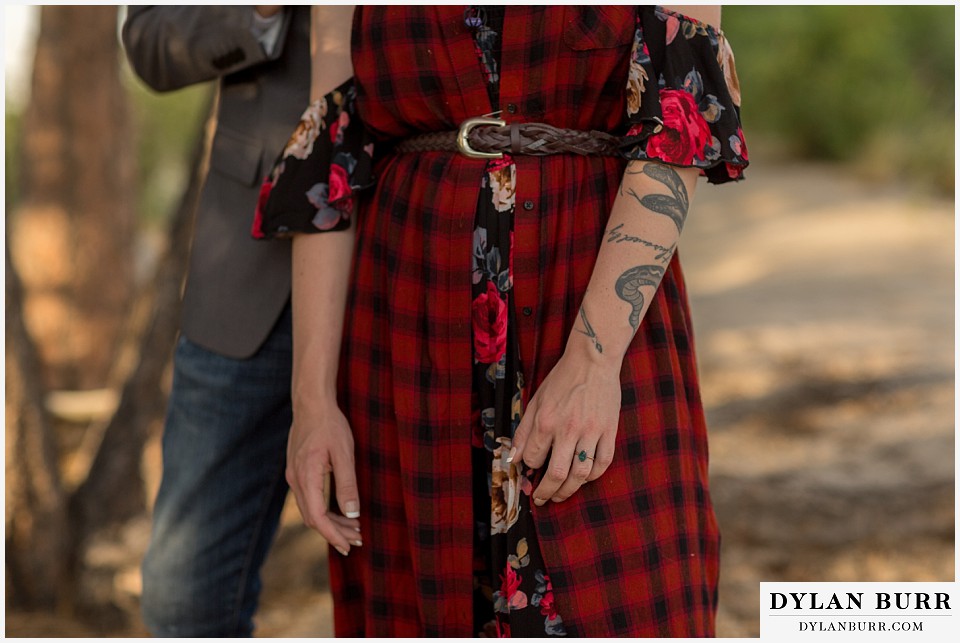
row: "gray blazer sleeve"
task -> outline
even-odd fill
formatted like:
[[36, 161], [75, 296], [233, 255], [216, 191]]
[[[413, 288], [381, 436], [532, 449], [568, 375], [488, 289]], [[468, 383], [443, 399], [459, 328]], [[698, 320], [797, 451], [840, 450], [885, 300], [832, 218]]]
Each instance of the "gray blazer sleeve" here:
[[174, 90], [199, 82], [209, 81], [280, 56], [289, 24], [290, 12], [285, 9], [280, 35], [271, 55], [267, 55], [251, 29], [254, 9], [250, 6], [205, 5], [201, 6], [136, 6], [130, 5], [122, 30], [122, 38], [127, 56], [135, 72], [152, 88], [158, 91]]

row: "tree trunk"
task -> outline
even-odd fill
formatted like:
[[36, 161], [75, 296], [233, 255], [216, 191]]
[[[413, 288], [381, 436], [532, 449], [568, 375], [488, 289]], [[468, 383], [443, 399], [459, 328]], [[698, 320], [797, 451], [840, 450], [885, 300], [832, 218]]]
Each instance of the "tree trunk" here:
[[30, 100], [24, 116], [21, 154], [22, 204], [11, 220], [13, 260], [25, 284], [24, 320], [39, 348], [46, 388], [83, 390], [105, 386], [115, 354], [116, 339], [126, 316], [134, 286], [133, 253], [135, 228], [135, 159], [126, 94], [120, 80], [116, 6], [42, 5]]
[[5, 241], [6, 323], [5, 329], [6, 403], [5, 411], [6, 429], [6, 468], [5, 472], [6, 490], [6, 559], [8, 602], [14, 605], [51, 608], [60, 603], [66, 583], [68, 534], [67, 525], [67, 504], [58, 473], [55, 441], [51, 424], [42, 405], [42, 386], [38, 356], [22, 318], [22, 286], [10, 259], [9, 244]]
[[[167, 247], [151, 280], [132, 298], [136, 185], [124, 90], [119, 80], [116, 7], [42, 6], [32, 96], [24, 120], [22, 158], [22, 204], [8, 221], [6, 265], [6, 377], [7, 585], [10, 602], [26, 609], [88, 607], [78, 588], [84, 570], [86, 549], [95, 535], [143, 513], [146, 502], [141, 466], [143, 448], [151, 430], [163, 417], [165, 394], [162, 384], [178, 327], [180, 294], [190, 245], [192, 218], [202, 181], [205, 138], [199, 126], [190, 182], [168, 226]], [[124, 379], [118, 407], [110, 421], [90, 429], [90, 458], [81, 483], [72, 492], [65, 484], [57, 452], [57, 442], [43, 401], [50, 388], [86, 389], [102, 386], [119, 374]]]
[[189, 183], [169, 224], [167, 249], [159, 262], [152, 282], [142, 290], [134, 309], [142, 315], [140, 320], [133, 320], [138, 344], [138, 363], [123, 386], [118, 408], [103, 430], [103, 436], [84, 481], [71, 496], [70, 503], [71, 521], [77, 535], [74, 542], [79, 547], [96, 530], [120, 523], [141, 513], [145, 507], [143, 480], [140, 470], [142, 453], [152, 423], [163, 417], [166, 396], [161, 387], [162, 376], [170, 360], [179, 324], [180, 297], [189, 254], [193, 219], [205, 172], [205, 137], [198, 131], [196, 146], [191, 163]]
[[7, 490], [6, 521], [7, 531], [6, 550], [8, 595], [14, 605], [31, 609], [56, 607], [69, 612], [80, 599], [75, 589], [82, 570], [84, 549], [96, 532], [116, 526], [144, 512], [145, 496], [140, 467], [144, 445], [152, 427], [162, 418], [166, 396], [160, 384], [169, 362], [178, 326], [181, 288], [186, 269], [195, 210], [204, 173], [204, 136], [198, 132], [189, 184], [170, 222], [167, 247], [149, 284], [140, 292], [130, 324], [135, 334], [137, 364], [125, 382], [117, 410], [102, 430], [88, 471], [81, 485], [69, 497], [64, 491], [57, 460], [55, 440], [49, 419], [42, 405], [44, 390], [36, 350], [23, 322], [22, 289], [7, 246], [6, 353], [6, 480]]

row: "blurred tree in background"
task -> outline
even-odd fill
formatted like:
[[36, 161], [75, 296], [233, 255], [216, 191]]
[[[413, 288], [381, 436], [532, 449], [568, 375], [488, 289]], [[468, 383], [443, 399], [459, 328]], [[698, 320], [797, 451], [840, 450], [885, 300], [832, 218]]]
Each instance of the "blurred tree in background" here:
[[[115, 605], [113, 583], [92, 582], [91, 544], [112, 538], [125, 523], [146, 513], [148, 495], [141, 466], [147, 438], [158, 433], [165, 404], [165, 376], [178, 324], [180, 288], [186, 267], [192, 221], [203, 163], [203, 118], [209, 110], [209, 88], [183, 94], [172, 106], [152, 105], [144, 90], [133, 84], [117, 39], [118, 16], [116, 6], [41, 6], [30, 98], [21, 114], [7, 110], [7, 173], [6, 263], [6, 582], [8, 606], [80, 614], [102, 625], [136, 618]], [[149, 193], [150, 208], [139, 208], [137, 194]]]
[[24, 315], [41, 354], [43, 380], [48, 388], [85, 390], [104, 387], [116, 358], [116, 343], [133, 291], [133, 267], [135, 164], [127, 96], [121, 84], [117, 61], [121, 51], [114, 35], [117, 9], [107, 6], [93, 8], [43, 6], [34, 62], [31, 97], [23, 118], [19, 152], [20, 202], [9, 223], [13, 260], [24, 282]]
[[925, 187], [953, 194], [954, 178], [954, 6], [730, 6], [723, 9], [723, 29], [735, 50], [737, 67], [743, 87], [745, 128], [752, 138], [773, 142], [792, 158], [850, 162], [873, 178], [917, 181]]

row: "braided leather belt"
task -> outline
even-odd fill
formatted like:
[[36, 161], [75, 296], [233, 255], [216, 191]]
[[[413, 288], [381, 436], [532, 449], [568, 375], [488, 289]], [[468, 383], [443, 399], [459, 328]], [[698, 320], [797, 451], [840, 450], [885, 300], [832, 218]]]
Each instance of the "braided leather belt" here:
[[507, 123], [500, 119], [480, 117], [464, 120], [458, 131], [451, 131], [421, 134], [404, 139], [395, 146], [396, 151], [405, 153], [410, 152], [442, 151], [457, 152], [471, 158], [502, 158], [504, 153], [519, 155], [546, 155], [564, 153], [571, 153], [583, 155], [618, 156], [619, 138], [600, 131], [586, 131], [558, 128], [542, 123]]

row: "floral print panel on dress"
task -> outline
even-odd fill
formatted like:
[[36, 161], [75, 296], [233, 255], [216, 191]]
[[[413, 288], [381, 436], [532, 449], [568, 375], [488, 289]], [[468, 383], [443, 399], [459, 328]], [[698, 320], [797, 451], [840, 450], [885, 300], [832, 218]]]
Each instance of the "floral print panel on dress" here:
[[474, 388], [481, 409], [475, 424], [474, 446], [475, 484], [484, 490], [488, 502], [476, 501], [475, 514], [478, 530], [475, 542], [475, 614], [478, 634], [504, 636], [564, 635], [562, 620], [553, 605], [552, 590], [536, 542], [530, 510], [533, 471], [507, 461], [514, 433], [522, 416], [522, 395], [523, 381], [512, 299], [512, 223], [515, 210], [516, 165], [508, 154], [504, 158], [490, 161], [482, 178], [476, 218], [472, 269], [473, 301]]
[[373, 184], [372, 169], [373, 145], [356, 112], [356, 92], [352, 78], [336, 89], [310, 104], [304, 112], [298, 125], [271, 171], [262, 183], [251, 234], [258, 239], [288, 236], [297, 232], [321, 232], [349, 227], [355, 193]]
[[[662, 7], [643, 7], [638, 12], [626, 88], [627, 110], [630, 127], [622, 143], [623, 155], [632, 160], [656, 160], [680, 167], [698, 167], [712, 184], [740, 179], [749, 161], [739, 118], [740, 90], [732, 49], [723, 33], [706, 24]], [[648, 45], [649, 38], [663, 38], [663, 42], [654, 43], [658, 51], [664, 51], [660, 69], [655, 69]]]
[[[481, 182], [474, 233], [472, 269], [473, 298], [474, 390], [481, 408], [474, 435], [474, 484], [490, 502], [476, 501], [475, 516], [479, 532], [475, 542], [475, 616], [476, 633], [488, 636], [565, 636], [564, 625], [553, 603], [553, 591], [537, 544], [530, 510], [533, 471], [507, 461], [515, 431], [521, 420], [523, 379], [511, 292], [513, 287], [512, 269], [513, 227], [517, 174], [514, 159], [508, 155], [489, 161]], [[474, 29], [477, 57], [486, 81], [493, 110], [499, 101], [499, 31], [503, 18], [503, 7], [469, 7], [465, 12], [465, 25]]]

